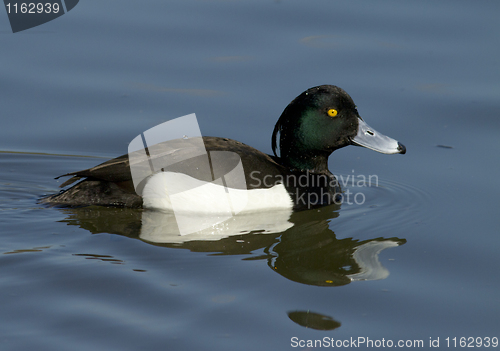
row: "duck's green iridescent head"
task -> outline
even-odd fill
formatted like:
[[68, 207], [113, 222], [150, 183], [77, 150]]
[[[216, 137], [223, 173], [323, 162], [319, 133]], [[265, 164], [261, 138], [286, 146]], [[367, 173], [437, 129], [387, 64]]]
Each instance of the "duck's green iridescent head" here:
[[330, 85], [323, 85], [308, 89], [293, 100], [284, 110], [275, 127], [273, 135], [273, 151], [277, 157], [277, 149], [283, 164], [295, 169], [321, 172], [327, 170], [327, 158], [335, 150], [348, 145], [357, 145], [366, 147], [382, 153], [405, 153], [405, 147], [396, 141], [377, 132], [368, 126], [361, 118], [351, 97], [341, 88]]

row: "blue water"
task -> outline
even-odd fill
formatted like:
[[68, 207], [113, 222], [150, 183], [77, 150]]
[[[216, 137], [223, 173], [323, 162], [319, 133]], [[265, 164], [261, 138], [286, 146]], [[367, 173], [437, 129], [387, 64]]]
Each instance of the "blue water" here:
[[[440, 348], [447, 348], [446, 337], [500, 338], [499, 217], [498, 159], [500, 128], [500, 3], [463, 1], [378, 2], [322, 1], [184, 1], [180, 2], [82, 1], [69, 13], [41, 26], [12, 34], [5, 11], [0, 9], [1, 128], [0, 135], [0, 349], [11, 350], [196, 350], [308, 349], [294, 346], [291, 340], [368, 338], [375, 340], [423, 340], [426, 345], [440, 337]], [[219, 240], [156, 244], [147, 239], [146, 216], [141, 211], [98, 208], [70, 209], [45, 208], [36, 203], [41, 195], [59, 192], [57, 175], [86, 168], [127, 152], [128, 143], [140, 133], [170, 119], [196, 112], [202, 134], [236, 139], [271, 154], [271, 133], [285, 105], [307, 88], [322, 84], [335, 84], [349, 92], [367, 124], [407, 145], [407, 155], [384, 155], [352, 146], [335, 152], [330, 159], [330, 170], [340, 176], [377, 175], [378, 184], [361, 189], [349, 183], [343, 188], [364, 194], [365, 202], [297, 213], [290, 218], [291, 227], [280, 232], [240, 234]], [[371, 274], [358, 275], [360, 262], [376, 268]], [[378, 255], [362, 257], [370, 246]]]

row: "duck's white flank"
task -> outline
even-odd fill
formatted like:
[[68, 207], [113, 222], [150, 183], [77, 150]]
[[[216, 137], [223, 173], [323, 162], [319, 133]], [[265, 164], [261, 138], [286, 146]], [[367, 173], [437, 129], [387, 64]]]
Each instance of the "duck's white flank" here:
[[166, 172], [161, 172], [152, 176], [147, 182], [142, 193], [144, 208], [155, 209], [187, 213], [228, 214], [234, 215], [241, 212], [249, 212], [276, 209], [291, 209], [294, 205], [283, 184], [279, 184], [267, 189], [259, 189], [245, 190], [224, 187], [221, 178], [211, 182], [201, 181], [182, 173]]

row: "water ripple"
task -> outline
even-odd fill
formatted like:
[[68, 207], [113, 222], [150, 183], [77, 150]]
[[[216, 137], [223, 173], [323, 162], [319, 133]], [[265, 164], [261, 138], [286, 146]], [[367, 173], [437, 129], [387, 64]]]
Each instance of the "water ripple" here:
[[332, 223], [335, 227], [342, 226], [345, 222], [353, 229], [353, 221], [358, 222], [354, 227], [359, 230], [369, 229], [373, 234], [373, 230], [385, 230], [393, 229], [400, 230], [408, 226], [417, 225], [424, 223], [431, 218], [436, 217], [436, 213], [431, 210], [429, 205], [432, 199], [430, 193], [416, 186], [397, 181], [382, 179], [378, 179], [376, 183], [366, 184], [366, 186], [358, 186], [354, 183], [347, 184], [343, 186], [344, 198], [339, 218]]

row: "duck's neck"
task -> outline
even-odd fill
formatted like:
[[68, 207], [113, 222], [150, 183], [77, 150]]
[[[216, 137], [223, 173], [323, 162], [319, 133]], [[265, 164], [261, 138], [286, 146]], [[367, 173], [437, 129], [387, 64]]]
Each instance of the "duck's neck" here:
[[328, 160], [329, 154], [318, 154], [312, 155], [302, 154], [300, 155], [289, 155], [283, 158], [283, 163], [287, 166], [293, 169], [301, 171], [308, 171], [311, 173], [330, 173], [328, 169]]

